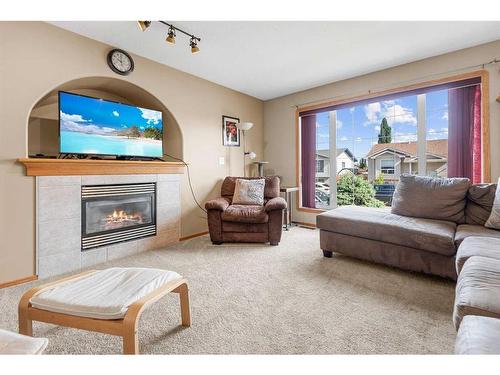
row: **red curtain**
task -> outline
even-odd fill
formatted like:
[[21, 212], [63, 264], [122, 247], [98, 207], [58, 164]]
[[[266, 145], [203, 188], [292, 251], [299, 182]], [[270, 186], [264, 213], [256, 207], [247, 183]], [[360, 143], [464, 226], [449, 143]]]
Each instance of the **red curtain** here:
[[448, 112], [449, 118], [448, 141], [448, 177], [467, 177], [474, 183], [480, 183], [482, 179], [481, 135], [481, 92], [480, 85], [476, 85], [449, 90], [448, 97]]
[[304, 207], [315, 208], [315, 186], [316, 164], [316, 114], [311, 114], [313, 115], [301, 116], [301, 173], [302, 177], [301, 181], [302, 189], [302, 206]]

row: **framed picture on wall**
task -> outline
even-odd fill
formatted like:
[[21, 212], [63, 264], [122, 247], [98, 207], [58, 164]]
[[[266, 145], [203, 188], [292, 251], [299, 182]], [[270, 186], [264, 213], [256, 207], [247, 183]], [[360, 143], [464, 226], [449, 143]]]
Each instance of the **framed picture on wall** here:
[[222, 118], [222, 127], [223, 145], [231, 147], [240, 147], [240, 131], [237, 129], [236, 124], [239, 123], [239, 119], [232, 117], [223, 115]]

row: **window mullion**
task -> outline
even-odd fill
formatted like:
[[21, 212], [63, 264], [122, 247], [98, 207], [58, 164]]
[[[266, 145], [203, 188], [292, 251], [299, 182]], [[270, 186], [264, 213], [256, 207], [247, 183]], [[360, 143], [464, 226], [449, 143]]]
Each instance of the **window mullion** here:
[[426, 174], [426, 135], [426, 94], [417, 95], [417, 144], [418, 166], [418, 174], [425, 176]]
[[336, 143], [337, 129], [337, 122], [336, 111], [329, 111], [329, 149], [330, 171], [330, 208], [337, 208], [337, 183], [336, 179], [337, 175]]

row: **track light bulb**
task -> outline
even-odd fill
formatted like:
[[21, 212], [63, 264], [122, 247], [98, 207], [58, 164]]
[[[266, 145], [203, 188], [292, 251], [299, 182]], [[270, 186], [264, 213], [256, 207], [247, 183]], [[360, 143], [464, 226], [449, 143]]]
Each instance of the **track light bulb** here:
[[193, 36], [190, 40], [191, 53], [192, 52], [194, 54], [199, 52], [200, 50], [198, 46], [197, 47], [197, 42], [195, 38]]
[[168, 35], [166, 39], [166, 43], [167, 42], [171, 44], [175, 44], [175, 39], [176, 35], [175, 33], [175, 29], [172, 28], [172, 26], [170, 26], [168, 31]]
[[140, 29], [140, 30], [144, 32], [151, 24], [151, 21], [137, 21], [138, 26]]

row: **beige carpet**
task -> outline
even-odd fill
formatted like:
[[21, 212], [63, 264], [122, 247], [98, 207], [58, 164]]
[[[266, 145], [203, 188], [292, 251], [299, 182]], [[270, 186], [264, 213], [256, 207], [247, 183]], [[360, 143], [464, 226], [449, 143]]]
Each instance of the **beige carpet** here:
[[[273, 247], [256, 244], [230, 244], [214, 247], [206, 236], [179, 243], [164, 250], [148, 252], [108, 263], [98, 268], [113, 266], [139, 266], [163, 268], [177, 271], [189, 279], [190, 284], [193, 324], [191, 328], [178, 328], [179, 314], [177, 295], [168, 296], [151, 307], [142, 317], [140, 325], [140, 347], [143, 354], [353, 354], [398, 353], [407, 354], [430, 353], [452, 353], [455, 337], [451, 314], [454, 295], [454, 283], [439, 278], [405, 272], [340, 256], [324, 259], [319, 248], [319, 231], [296, 227], [284, 234], [280, 246]], [[34, 323], [34, 335], [48, 337], [50, 341], [46, 354], [115, 354], [121, 352], [121, 338], [38, 323]], [[17, 331], [17, 304], [23, 292], [40, 281], [0, 290], [0, 327]]]

